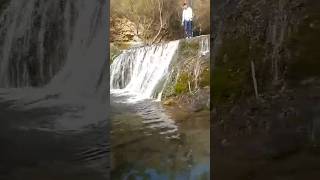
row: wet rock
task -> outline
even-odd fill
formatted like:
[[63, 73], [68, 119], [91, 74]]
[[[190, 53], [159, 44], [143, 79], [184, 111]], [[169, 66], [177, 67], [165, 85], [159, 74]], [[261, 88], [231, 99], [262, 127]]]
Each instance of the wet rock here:
[[120, 42], [126, 42], [134, 40], [138, 40], [137, 39], [136, 29], [134, 23], [129, 20], [126, 18], [111, 18], [110, 23], [111, 24], [110, 33], [112, 35], [110, 38], [111, 42], [117, 41]]
[[173, 99], [168, 99], [164, 101], [163, 104], [167, 106], [170, 106], [175, 104], [175, 100]]

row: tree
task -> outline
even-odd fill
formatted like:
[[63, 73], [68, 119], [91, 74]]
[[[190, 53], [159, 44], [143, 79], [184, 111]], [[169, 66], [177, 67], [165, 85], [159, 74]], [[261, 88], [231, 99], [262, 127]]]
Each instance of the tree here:
[[[132, 0], [111, 0], [111, 20], [117, 18], [123, 18], [127, 19], [133, 23], [135, 27], [135, 35], [137, 36], [145, 42], [149, 44], [161, 42], [163, 40], [169, 40], [178, 39], [183, 37], [183, 28], [179, 25], [181, 25], [182, 8], [182, 1], [172, 0], [138, 0], [140, 1]], [[209, 13], [210, 11], [209, 0], [193, 0], [193, 6], [195, 17], [195, 23], [196, 28], [200, 27], [202, 32], [209, 33], [210, 23], [209, 19], [210, 15]]]

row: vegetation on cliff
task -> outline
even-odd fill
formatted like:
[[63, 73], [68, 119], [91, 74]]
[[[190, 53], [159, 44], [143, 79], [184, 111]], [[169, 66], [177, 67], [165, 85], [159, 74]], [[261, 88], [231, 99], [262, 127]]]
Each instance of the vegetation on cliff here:
[[[111, 40], [112, 42], [121, 41], [141, 41], [147, 43], [155, 43], [167, 40], [179, 39], [183, 37], [183, 28], [181, 27], [182, 11], [182, 2], [174, 0], [142, 0], [138, 1], [130, 0], [120, 0], [118, 1], [111, 1], [111, 11], [110, 24]], [[192, 3], [192, 7], [195, 15], [194, 22], [194, 30], [203, 34], [209, 34], [210, 29], [209, 22], [210, 21], [209, 16], [210, 9], [209, 4], [209, 0], [194, 0]]]
[[[212, 111], [212, 142], [214, 149], [216, 179], [272, 179], [276, 177], [293, 180], [294, 174], [288, 173], [289, 170], [300, 171], [303, 165], [295, 159], [303, 153], [306, 167], [315, 168], [315, 164], [309, 159], [318, 158], [320, 139], [319, 111], [320, 66], [318, 46], [320, 31], [319, 2], [312, 0], [281, 0], [269, 1], [239, 0], [221, 1], [217, 0], [214, 9], [213, 29], [212, 36], [213, 40], [212, 59], [211, 101]], [[301, 173], [303, 178], [312, 177], [309, 173]], [[241, 157], [241, 161], [236, 162], [228, 160]], [[235, 174], [227, 174], [226, 171], [233, 171]], [[277, 172], [273, 171], [273, 167], [278, 167]], [[285, 168], [279, 164], [287, 163]]]
[[[212, 93], [214, 102], [218, 103], [229, 98], [237, 98], [240, 96], [247, 96], [254, 95], [252, 71], [255, 71], [259, 94], [263, 95], [264, 92], [270, 92], [272, 89], [275, 93], [285, 88], [289, 88], [289, 82], [298, 82], [301, 80], [318, 76], [319, 54], [316, 49], [319, 37], [319, 16], [315, 9], [313, 9], [311, 4], [306, 5], [303, 1], [286, 1], [284, 0], [271, 3], [267, 3], [263, 1], [231, 1], [220, 8], [215, 20], [216, 28], [213, 35], [216, 43], [214, 43], [214, 66], [215, 70], [213, 76], [214, 85]], [[252, 69], [250, 64], [251, 60], [255, 65], [255, 69]]]
[[188, 104], [197, 109], [209, 108], [209, 96], [210, 88], [209, 90], [210, 82], [210, 58], [209, 53], [201, 54], [201, 43], [204, 41], [209, 40], [209, 36], [203, 36], [188, 40], [181, 40], [179, 48], [176, 57], [173, 63], [172, 68], [166, 83], [164, 91], [162, 96], [165, 104], [171, 104], [173, 98], [177, 103], [184, 104]]

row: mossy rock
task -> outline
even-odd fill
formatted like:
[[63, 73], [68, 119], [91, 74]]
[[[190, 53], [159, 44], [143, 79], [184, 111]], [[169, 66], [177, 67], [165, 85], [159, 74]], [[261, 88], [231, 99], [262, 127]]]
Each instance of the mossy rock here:
[[164, 101], [163, 104], [163, 105], [170, 106], [174, 105], [175, 104], [175, 100], [173, 99], [168, 99]]
[[179, 57], [180, 57], [179, 59], [183, 60], [185, 58], [189, 58], [197, 55], [199, 51], [200, 46], [198, 41], [192, 41], [184, 40], [180, 42], [180, 45], [178, 53], [179, 53]]
[[195, 86], [195, 80], [193, 76], [193, 67], [195, 67], [195, 62], [202, 61], [200, 65], [202, 70], [198, 82], [199, 88], [209, 87], [210, 83], [210, 56], [199, 56], [201, 38], [194, 38], [194, 39], [184, 40], [181, 41], [179, 47], [177, 54], [177, 58], [173, 66], [173, 71], [170, 76], [170, 80], [168, 81], [165, 89], [163, 93], [164, 99], [174, 96], [178, 96], [184, 94], [189, 94], [189, 82], [191, 90], [194, 90]]
[[176, 95], [179, 94], [188, 92], [189, 87], [188, 82], [189, 80], [190, 82], [188, 74], [186, 72], [182, 72], [179, 76], [177, 83], [175, 85], [175, 93]]

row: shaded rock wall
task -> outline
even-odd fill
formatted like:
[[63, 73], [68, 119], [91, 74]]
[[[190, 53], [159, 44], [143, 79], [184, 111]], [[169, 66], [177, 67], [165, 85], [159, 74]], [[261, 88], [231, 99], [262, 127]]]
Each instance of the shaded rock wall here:
[[[214, 68], [213, 74], [211, 95], [213, 105], [216, 106], [235, 103], [242, 99], [246, 99], [255, 96], [254, 89], [252, 71], [255, 71], [255, 75], [259, 97], [265, 100], [272, 96], [284, 95], [295, 90], [305, 90], [319, 88], [320, 70], [319, 51], [316, 50], [320, 37], [318, 33], [320, 29], [319, 18], [317, 11], [318, 2], [314, 1], [293, 0], [255, 1], [230, 0], [222, 2], [217, 1], [217, 12], [213, 21], [213, 50], [212, 54], [213, 58], [212, 69]], [[254, 70], [251, 67], [251, 61], [255, 66]]]
[[[279, 164], [288, 161], [287, 169], [294, 168], [301, 173], [302, 177], [312, 177], [312, 173], [302, 172], [303, 166], [300, 162], [294, 160], [298, 153], [306, 152], [304, 159], [309, 169], [315, 168], [314, 164], [307, 158], [320, 158], [315, 154], [319, 153], [318, 145], [320, 141], [319, 111], [320, 103], [320, 66], [318, 46], [320, 39], [320, 18], [319, 14], [320, 2], [313, 0], [274, 0], [270, 1], [260, 0], [256, 1], [250, 0], [232, 0], [224, 1], [216, 0], [213, 9], [214, 16], [212, 24], [212, 62], [211, 66], [212, 74], [211, 86], [212, 126], [212, 132], [211, 143], [213, 148], [214, 164], [217, 179], [273, 179], [277, 177], [292, 179], [294, 175], [287, 172]], [[254, 78], [257, 83], [258, 98], [255, 97]], [[272, 167], [279, 167], [277, 172], [272, 171]], [[230, 160], [242, 157], [237, 162]], [[233, 175], [225, 173], [234, 171]], [[251, 64], [255, 65], [254, 70]], [[314, 154], [309, 154], [312, 150]]]

